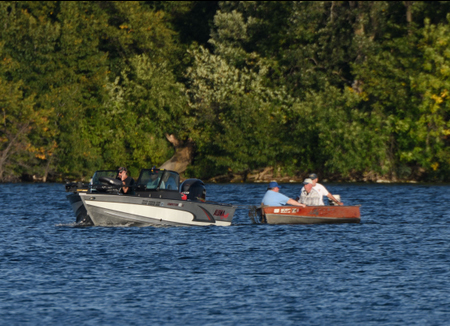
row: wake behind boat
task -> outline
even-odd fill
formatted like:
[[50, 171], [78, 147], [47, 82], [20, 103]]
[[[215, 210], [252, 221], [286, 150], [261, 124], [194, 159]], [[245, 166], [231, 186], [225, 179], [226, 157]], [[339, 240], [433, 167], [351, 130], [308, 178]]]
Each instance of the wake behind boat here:
[[360, 206], [309, 206], [305, 207], [289, 206], [265, 206], [257, 208], [256, 205], [249, 213], [252, 219], [255, 223], [268, 224], [319, 224], [342, 223], [360, 223]]
[[[141, 171], [139, 178], [135, 186], [133, 195], [125, 195], [118, 193], [106, 193], [89, 191], [78, 193], [93, 224], [97, 226], [144, 226], [155, 225], [200, 226], [211, 225], [226, 226], [231, 225], [236, 207], [231, 205], [209, 202], [205, 202], [206, 190], [202, 181], [197, 179], [187, 179], [179, 188], [179, 174], [173, 171], [154, 169], [146, 169]], [[101, 178], [102, 183], [109, 183], [110, 187], [118, 189], [122, 184], [111, 178]]]

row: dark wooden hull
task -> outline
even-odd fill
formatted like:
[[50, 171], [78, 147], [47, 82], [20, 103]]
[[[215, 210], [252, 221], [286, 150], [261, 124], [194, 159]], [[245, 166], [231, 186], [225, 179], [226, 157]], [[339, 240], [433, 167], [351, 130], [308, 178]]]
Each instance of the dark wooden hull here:
[[284, 206], [277, 207], [269, 206], [257, 209], [257, 213], [260, 223], [273, 224], [319, 224], [342, 223], [360, 223], [360, 206], [310, 206], [306, 207]]

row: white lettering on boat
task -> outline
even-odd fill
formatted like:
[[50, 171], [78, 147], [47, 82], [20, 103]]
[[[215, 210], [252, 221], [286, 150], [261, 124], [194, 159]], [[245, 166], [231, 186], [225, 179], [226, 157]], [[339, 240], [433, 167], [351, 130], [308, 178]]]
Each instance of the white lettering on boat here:
[[143, 200], [142, 203], [143, 205], [154, 206], [162, 206], [164, 205], [160, 205], [163, 203], [155, 201]]

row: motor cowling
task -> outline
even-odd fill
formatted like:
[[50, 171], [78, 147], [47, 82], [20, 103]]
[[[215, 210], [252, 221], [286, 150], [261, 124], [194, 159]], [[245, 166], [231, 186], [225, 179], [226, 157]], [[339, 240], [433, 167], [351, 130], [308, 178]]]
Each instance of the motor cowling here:
[[118, 193], [121, 186], [123, 186], [122, 181], [118, 179], [107, 177], [99, 177], [98, 180], [100, 182], [91, 186], [91, 192], [108, 193]]
[[180, 188], [180, 192], [185, 195], [186, 195], [188, 200], [200, 200], [205, 201], [206, 199], [206, 189], [204, 184], [202, 180], [196, 179], [187, 179], [181, 184]]

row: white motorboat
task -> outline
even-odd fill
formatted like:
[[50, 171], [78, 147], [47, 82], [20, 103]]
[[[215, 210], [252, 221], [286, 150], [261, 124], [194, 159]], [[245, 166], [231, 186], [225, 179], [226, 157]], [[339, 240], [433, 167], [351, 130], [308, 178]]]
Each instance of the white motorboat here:
[[[146, 169], [141, 171], [140, 175], [130, 195], [115, 193], [87, 191], [78, 193], [93, 224], [97, 226], [137, 226], [160, 225], [193, 226], [204, 226], [209, 225], [226, 226], [231, 225], [236, 206], [206, 201], [206, 190], [202, 181], [197, 179], [188, 179], [179, 186], [179, 174], [173, 171], [154, 169]], [[120, 188], [122, 184], [119, 180], [106, 177], [98, 179], [114, 189]]]

